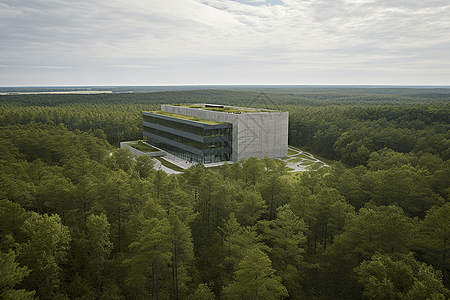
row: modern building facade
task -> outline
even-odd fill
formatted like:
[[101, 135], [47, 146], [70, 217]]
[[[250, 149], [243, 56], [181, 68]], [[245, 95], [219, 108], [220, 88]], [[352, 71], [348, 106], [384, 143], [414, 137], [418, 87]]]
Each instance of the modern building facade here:
[[193, 105], [161, 105], [161, 111], [149, 112], [143, 112], [143, 134], [146, 142], [188, 161], [206, 163], [222, 161], [239, 161], [253, 156], [261, 159], [267, 156], [271, 158], [279, 158], [287, 155], [288, 143], [288, 112], [207, 104], [197, 104]]

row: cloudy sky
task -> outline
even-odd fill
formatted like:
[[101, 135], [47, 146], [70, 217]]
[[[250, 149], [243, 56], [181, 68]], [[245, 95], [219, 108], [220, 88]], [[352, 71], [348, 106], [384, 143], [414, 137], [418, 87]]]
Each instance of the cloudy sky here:
[[71, 85], [166, 85], [189, 84], [351, 84], [427, 85], [450, 85], [450, 0], [186, 0], [32, 0], [0, 0], [0, 86]]

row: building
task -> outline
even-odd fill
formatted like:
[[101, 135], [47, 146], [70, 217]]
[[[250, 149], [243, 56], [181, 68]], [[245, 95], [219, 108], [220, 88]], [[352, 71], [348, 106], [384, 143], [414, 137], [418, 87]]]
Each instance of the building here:
[[286, 157], [288, 150], [288, 112], [273, 110], [249, 108], [207, 104], [195, 104], [193, 105], [161, 105], [161, 111], [143, 112], [143, 135], [146, 142], [188, 161], [206, 163], [225, 161], [239, 161], [253, 156], [261, 159], [266, 156], [270, 158], [277, 158]]

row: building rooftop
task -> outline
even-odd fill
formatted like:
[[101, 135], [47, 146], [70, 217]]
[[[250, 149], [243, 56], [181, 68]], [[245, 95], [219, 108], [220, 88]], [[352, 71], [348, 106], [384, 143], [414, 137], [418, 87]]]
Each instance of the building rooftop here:
[[268, 112], [266, 113], [275, 112], [279, 112], [278, 110], [264, 109], [253, 108], [243, 107], [231, 106], [212, 104], [206, 104], [202, 103], [204, 104], [193, 104], [189, 105], [179, 104], [174, 104], [171, 106], [177, 106], [198, 109], [207, 110], [221, 112], [237, 114], [246, 113], [255, 113]]
[[209, 124], [228, 124], [225, 122], [218, 122], [201, 118], [197, 117], [181, 115], [167, 112], [161, 111], [149, 111], [147, 112], [152, 113], [167, 116], [176, 118], [183, 119], [191, 121]]

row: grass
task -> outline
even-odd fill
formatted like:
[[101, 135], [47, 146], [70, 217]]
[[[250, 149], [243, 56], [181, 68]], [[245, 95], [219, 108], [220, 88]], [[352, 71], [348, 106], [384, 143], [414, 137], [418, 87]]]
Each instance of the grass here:
[[289, 147], [310, 153], [312, 155], [319, 160], [329, 165], [331, 165], [336, 161], [328, 159], [315, 154], [307, 150], [306, 149], [306, 148], [294, 146], [289, 145]]
[[156, 159], [160, 161], [162, 165], [166, 167], [175, 171], [182, 172], [186, 171], [182, 168], [172, 163], [171, 163], [164, 159], [159, 157], [153, 157]]
[[299, 154], [293, 157], [299, 158], [311, 160], [312, 158], [309, 156], [303, 154]]
[[288, 156], [293, 155], [299, 153], [290, 149], [288, 149]]
[[300, 165], [304, 166], [308, 166], [313, 164], [316, 162], [310, 161], [304, 161], [306, 162], [302, 162]]
[[217, 122], [201, 118], [197, 117], [187, 116], [176, 114], [160, 111], [150, 111], [148, 112], [166, 116], [173, 117], [180, 119], [183, 119], [187, 120], [192, 121], [209, 124], [226, 124], [226, 122]]
[[[305, 158], [299, 157], [292, 159], [287, 162], [291, 163], [295, 163], [300, 162], [305, 160]], [[307, 160], [310, 161], [311, 161], [309, 157]]]
[[305, 168], [309, 170], [318, 169], [323, 166], [325, 165], [322, 163], [318, 163], [311, 165]]
[[136, 149], [145, 153], [152, 152], [157, 152], [162, 150], [160, 150], [143, 143], [142, 141], [138, 141], [137, 143], [125, 143], [128, 145]]

